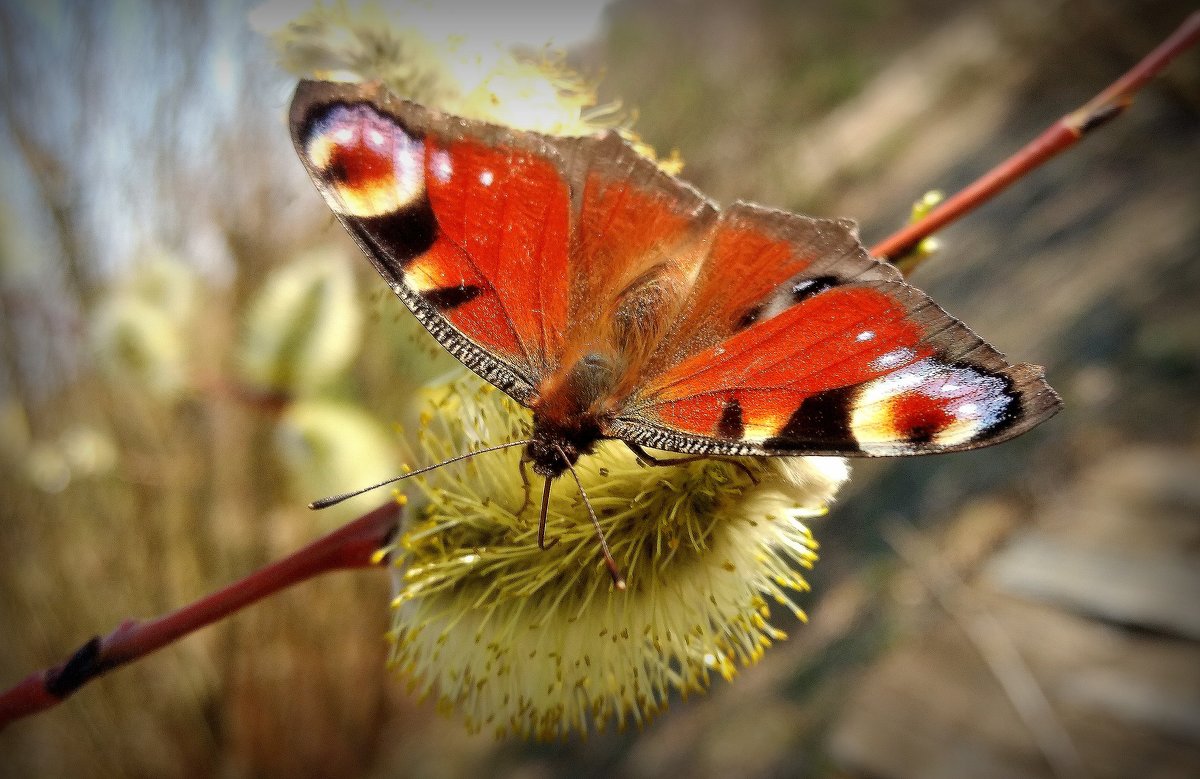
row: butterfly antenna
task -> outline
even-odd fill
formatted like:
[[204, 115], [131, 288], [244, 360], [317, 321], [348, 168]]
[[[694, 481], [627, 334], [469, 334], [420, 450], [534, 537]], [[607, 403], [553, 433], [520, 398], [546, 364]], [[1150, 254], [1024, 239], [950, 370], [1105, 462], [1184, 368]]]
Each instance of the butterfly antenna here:
[[555, 446], [576, 483], [597, 535], [605, 563], [608, 568], [616, 589], [623, 591], [626, 589], [626, 583], [615, 561], [612, 556], [604, 534], [597, 517], [579, 477], [572, 464], [561, 447]]
[[531, 440], [523, 440], [488, 447], [456, 456], [435, 464], [418, 469], [377, 483], [360, 489], [323, 498], [310, 503], [309, 508], [315, 510], [324, 509], [338, 504], [348, 499], [373, 490], [383, 486], [431, 471], [441, 467], [486, 453], [528, 444]]

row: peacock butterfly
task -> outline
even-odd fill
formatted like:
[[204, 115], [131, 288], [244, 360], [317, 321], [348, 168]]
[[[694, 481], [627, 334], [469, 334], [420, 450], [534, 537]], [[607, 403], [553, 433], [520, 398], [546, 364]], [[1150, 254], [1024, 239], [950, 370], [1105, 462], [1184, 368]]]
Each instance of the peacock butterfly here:
[[533, 428], [523, 456], [546, 481], [542, 521], [550, 483], [604, 439], [621, 439], [642, 459], [657, 463], [642, 447], [697, 456], [849, 455], [896, 456], [967, 450], [1008, 440], [1052, 416], [1062, 405], [1036, 365], [1014, 365], [860, 245], [853, 222], [813, 218], [740, 202], [721, 210], [691, 186], [663, 172], [613, 132], [586, 137], [551, 137], [449, 116], [392, 96], [379, 86], [305, 81], [297, 89], [290, 112], [291, 133], [300, 158], [327, 203], [392, 289], [436, 339], [466, 366], [532, 411]]

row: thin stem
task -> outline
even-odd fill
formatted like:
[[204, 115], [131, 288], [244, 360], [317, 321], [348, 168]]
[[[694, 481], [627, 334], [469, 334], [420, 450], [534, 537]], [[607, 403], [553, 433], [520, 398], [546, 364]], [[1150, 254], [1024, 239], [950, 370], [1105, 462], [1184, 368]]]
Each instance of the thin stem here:
[[[1021, 149], [968, 186], [939, 205], [923, 218], [905, 227], [872, 247], [871, 252], [878, 259], [894, 262], [904, 259], [922, 240], [981, 205], [1042, 164], [1073, 145], [1086, 134], [1113, 119], [1131, 104], [1137, 91], [1160, 72], [1175, 58], [1200, 41], [1200, 11], [1192, 13], [1175, 32], [1132, 68], [1084, 105], [1060, 119]], [[915, 262], [902, 269], [909, 273]]]
[[256, 571], [242, 579], [162, 617], [144, 622], [128, 619], [105, 637], [94, 636], [62, 663], [33, 673], [8, 690], [0, 693], [0, 729], [15, 720], [57, 705], [82, 686], [109, 671], [140, 658], [260, 600], [315, 576], [335, 570], [371, 567], [383, 562], [379, 552], [389, 541], [398, 527], [401, 509], [393, 500], [288, 556]]

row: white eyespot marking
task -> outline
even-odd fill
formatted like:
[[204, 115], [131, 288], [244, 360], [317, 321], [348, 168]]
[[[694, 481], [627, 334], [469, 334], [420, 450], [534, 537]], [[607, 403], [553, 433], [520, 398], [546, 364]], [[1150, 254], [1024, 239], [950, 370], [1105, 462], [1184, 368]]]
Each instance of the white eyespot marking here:
[[870, 367], [874, 370], [884, 370], [896, 367], [911, 361], [915, 354], [911, 349], [902, 347], [886, 353], [876, 358], [870, 363]]
[[[930, 358], [925, 358], [864, 384], [856, 394], [850, 416], [850, 427], [859, 443], [869, 448], [873, 445], [887, 451], [918, 451], [922, 446], [951, 447], [967, 443], [1001, 424], [1015, 402], [1003, 377], [985, 373], [976, 368], [949, 365]], [[881, 360], [904, 350], [897, 350], [876, 359]]]
[[878, 379], [874, 382], [887, 391], [894, 393], [898, 393], [910, 388], [914, 387], [921, 383], [922, 377], [918, 372], [905, 369], [889, 376], [885, 376]]
[[449, 182], [453, 174], [453, 164], [448, 151], [439, 149], [432, 152], [431, 159], [431, 166], [433, 174], [436, 180], [444, 184]]
[[348, 143], [354, 138], [354, 130], [350, 127], [340, 127], [333, 134], [333, 140], [339, 143]]
[[479, 174], [479, 181], [483, 186], [490, 187], [494, 181], [494, 173], [489, 170], [485, 170]]
[[384, 147], [385, 137], [378, 129], [371, 128], [367, 133], [367, 139], [370, 144], [378, 148]]
[[856, 341], [861, 342], [869, 341], [875, 338], [875, 332], [868, 330], [860, 333], [856, 336]]

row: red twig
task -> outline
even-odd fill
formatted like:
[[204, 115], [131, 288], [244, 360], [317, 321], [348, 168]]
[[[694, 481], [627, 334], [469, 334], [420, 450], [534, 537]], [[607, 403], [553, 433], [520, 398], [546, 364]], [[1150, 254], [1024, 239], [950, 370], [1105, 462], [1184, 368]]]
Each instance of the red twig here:
[[388, 543], [398, 525], [401, 509], [393, 500], [288, 556], [256, 571], [242, 579], [169, 614], [146, 622], [127, 620], [105, 637], [93, 637], [61, 664], [32, 673], [16, 685], [0, 694], [0, 729], [15, 720], [56, 705], [85, 684], [109, 671], [153, 652], [246, 606], [317, 575], [335, 570], [362, 568], [379, 564], [378, 551]]
[[909, 225], [872, 247], [871, 252], [877, 258], [894, 262], [908, 255], [920, 241], [979, 206], [1040, 165], [1073, 145], [1086, 134], [1113, 119], [1131, 104], [1137, 91], [1166, 67], [1174, 58], [1200, 41], [1200, 11], [1192, 13], [1175, 32], [1132, 68], [1086, 104], [1058, 120], [1039, 136], [970, 185], [942, 203], [923, 218]]

